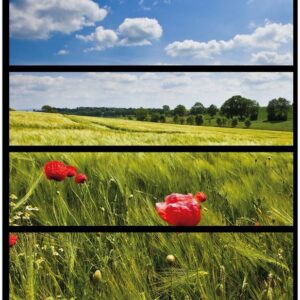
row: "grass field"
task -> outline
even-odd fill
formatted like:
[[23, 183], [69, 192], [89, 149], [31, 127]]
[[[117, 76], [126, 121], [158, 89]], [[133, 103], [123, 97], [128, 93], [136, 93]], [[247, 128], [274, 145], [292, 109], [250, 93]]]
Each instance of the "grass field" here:
[[224, 128], [208, 126], [195, 126], [144, 122], [107, 118], [89, 117], [29, 112], [10, 112], [10, 144], [13, 145], [293, 145], [293, 132], [274, 130], [264, 130], [233, 128]]
[[[267, 121], [267, 108], [265, 107], [259, 107], [258, 119], [256, 120], [251, 121], [251, 129], [271, 130], [274, 131], [293, 131], [293, 109], [291, 108], [289, 109], [287, 121], [273, 122], [271, 122]], [[204, 113], [203, 118], [204, 122], [203, 125], [206, 126], [211, 126], [218, 127], [217, 122], [216, 123], [217, 118], [224, 118], [224, 116], [223, 116], [218, 113], [213, 118], [209, 115]], [[245, 121], [238, 121], [237, 128], [245, 128]], [[173, 117], [167, 117], [167, 122], [172, 123], [173, 123]], [[230, 120], [228, 120], [227, 128], [228, 127], [230, 127]], [[185, 117], [186, 121], [187, 117]]]
[[[163, 233], [76, 233], [37, 234], [20, 233], [16, 245], [10, 249], [10, 270], [9, 275], [11, 300], [27, 300], [82, 299], [87, 300], [98, 299], [127, 300], [182, 299], [191, 300], [196, 299], [211, 300], [218, 299], [227, 300], [231, 299], [288, 300], [293, 299], [293, 241], [292, 234], [288, 233]], [[174, 263], [168, 263], [166, 256], [172, 254], [175, 258]], [[91, 278], [96, 273], [97, 277]]]
[[[207, 195], [207, 201], [202, 204], [202, 219], [200, 225], [254, 225], [257, 221], [262, 225], [293, 225], [293, 157], [291, 153], [11, 153], [10, 158], [10, 219], [12, 225], [168, 225], [159, 218], [155, 210], [155, 203], [163, 201], [165, 196], [174, 192], [186, 194], [201, 191]], [[43, 165], [50, 160], [61, 160], [66, 164], [74, 166], [87, 175], [88, 179], [83, 185], [76, 185], [73, 178], [58, 183], [47, 179], [43, 172]], [[38, 211], [28, 208], [29, 204], [33, 208], [37, 207]]]

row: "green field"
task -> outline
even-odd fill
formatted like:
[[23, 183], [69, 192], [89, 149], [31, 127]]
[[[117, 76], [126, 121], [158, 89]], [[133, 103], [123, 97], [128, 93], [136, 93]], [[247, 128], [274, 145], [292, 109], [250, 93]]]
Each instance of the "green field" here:
[[[265, 107], [261, 107], [260, 106], [257, 120], [255, 120], [251, 121], [251, 129], [271, 130], [276, 131], [293, 131], [293, 109], [289, 109], [287, 121], [273, 122], [267, 121], [267, 108]], [[209, 115], [204, 113], [203, 118], [204, 122], [203, 125], [206, 126], [212, 126], [217, 127], [217, 121], [216, 123], [217, 118], [223, 118], [225, 117], [219, 114], [221, 113], [217, 113], [213, 118]], [[245, 121], [238, 121], [237, 129], [238, 128], [245, 128]], [[167, 121], [170, 123], [173, 123], [173, 118], [171, 117], [167, 117]], [[231, 123], [230, 120], [228, 120], [227, 127], [231, 127]], [[188, 117], [184, 117], [185, 121]]]
[[10, 112], [10, 144], [13, 145], [293, 145], [293, 132], [289, 131], [279, 131], [277, 123], [273, 125], [269, 123], [266, 129], [274, 128], [274, 130], [265, 130], [234, 128], [225, 128], [209, 126], [197, 126], [168, 124], [134, 121], [110, 118], [90, 117], [77, 116], [31, 112]]
[[[10, 292], [10, 300], [52, 300], [56, 299], [73, 300], [77, 299], [148, 300], [186, 299], [221, 300], [237, 299], [246, 300], [250, 299], [257, 300], [288, 300], [293, 299], [293, 237], [291, 233], [221, 233], [79, 233], [33, 234], [19, 233], [16, 245], [10, 249], [10, 266], [9, 270]], [[176, 260], [171, 264], [166, 261], [166, 256], [172, 254]], [[96, 280], [90, 280], [98, 269], [101, 273]]]
[[[293, 157], [291, 153], [10, 153], [10, 219], [11, 225], [168, 225], [156, 214], [155, 203], [163, 201], [165, 196], [175, 192], [184, 194], [202, 191], [207, 195], [207, 201], [202, 204], [202, 219], [199, 225], [254, 225], [257, 221], [262, 225], [293, 225]], [[78, 186], [72, 177], [60, 183], [47, 179], [43, 172], [44, 163], [52, 160], [60, 160], [69, 165], [73, 165], [88, 176], [86, 183]], [[38, 212], [27, 209], [29, 205], [38, 208]]]

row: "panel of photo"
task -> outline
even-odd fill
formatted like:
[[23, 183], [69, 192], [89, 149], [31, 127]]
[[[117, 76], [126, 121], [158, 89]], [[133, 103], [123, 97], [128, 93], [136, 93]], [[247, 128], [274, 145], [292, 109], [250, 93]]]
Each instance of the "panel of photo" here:
[[194, 73], [176, 72], [153, 73], [149, 72], [116, 72], [20, 73], [12, 72], [10, 76], [9, 114], [10, 124], [10, 145], [185, 145], [293, 145], [293, 102], [293, 73], [289, 72], [230, 73], [198, 72]]
[[141, 300], [232, 300], [292, 300], [297, 296], [297, 274], [298, 206], [297, 202], [298, 124], [297, 82], [298, 72], [297, 1], [289, 0], [73, 0], [8, 0], [3, 3], [3, 236], [3, 299], [20, 300], [88, 300], [92, 299]]
[[14, 233], [9, 235], [10, 247], [9, 278], [11, 299], [243, 299], [294, 299], [293, 284], [294, 269], [293, 264], [293, 233], [121, 233]]
[[294, 196], [293, 177], [293, 153], [212, 153], [208, 152], [178, 153], [51, 153], [10, 153], [10, 214], [9, 221], [11, 226], [134, 226], [251, 226], [293, 226], [293, 200]]
[[205, 1], [183, 0], [138, 0], [134, 1], [112, 0], [68, 0], [66, 5], [64, 1], [9, 0], [9, 21], [10, 65], [17, 65], [293, 65], [293, 0], [223, 0]]

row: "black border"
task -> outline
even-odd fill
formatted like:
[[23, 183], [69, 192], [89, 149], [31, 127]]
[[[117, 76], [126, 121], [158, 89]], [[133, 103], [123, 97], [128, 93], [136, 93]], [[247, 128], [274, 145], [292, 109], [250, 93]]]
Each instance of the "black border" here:
[[[192, 65], [184, 66], [173, 65], [163, 66], [142, 66], [138, 65], [130, 66], [125, 65], [115, 66], [53, 65], [21, 65], [9, 65], [9, 0], [4, 0], [2, 4], [3, 46], [3, 109], [2, 113], [3, 121], [3, 199], [3, 219], [2, 223], [3, 233], [3, 267], [2, 271], [3, 277], [3, 297], [7, 300], [9, 293], [9, 251], [8, 240], [9, 232], [241, 232], [282, 232], [293, 233], [294, 243], [293, 251], [294, 265], [294, 276], [293, 285], [295, 299], [298, 292], [298, 260], [297, 255], [298, 243], [298, 189], [297, 185], [298, 179], [297, 169], [298, 163], [298, 91], [297, 87], [298, 79], [298, 0], [293, 0], [293, 22], [294, 26], [293, 65], [289, 66], [260, 66], [248, 65], [196, 66]], [[53, 226], [9, 227], [9, 207], [7, 199], [9, 198], [9, 184], [8, 180], [9, 168], [9, 152], [125, 152], [132, 152], [257, 152], [292, 152], [294, 159], [294, 221], [293, 226], [201, 226], [194, 227], [142, 226]], [[9, 146], [9, 72], [99, 72], [289, 72], [293, 72], [294, 118], [294, 130], [293, 145], [289, 146]]]
[[26, 233], [35, 232], [65, 232], [111, 232], [109, 233], [118, 232], [177, 232], [189, 232], [204, 233], [208, 232], [235, 233], [244, 233], [253, 232], [251, 233], [268, 232], [293, 233], [293, 226], [20, 226], [16, 227], [11, 227], [10, 232]]

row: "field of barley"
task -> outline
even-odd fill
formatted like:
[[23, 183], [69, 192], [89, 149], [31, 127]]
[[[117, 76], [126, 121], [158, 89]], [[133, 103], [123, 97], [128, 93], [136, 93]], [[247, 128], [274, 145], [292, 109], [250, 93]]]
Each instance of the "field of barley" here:
[[[164, 201], [165, 196], [174, 193], [184, 194], [202, 192], [206, 194], [207, 200], [201, 204], [201, 225], [293, 225], [293, 155], [289, 153], [10, 153], [10, 225], [169, 225], [158, 216], [154, 204]], [[74, 166], [89, 178], [82, 184], [76, 184], [73, 177], [60, 182], [50, 180], [45, 176], [43, 167], [48, 161], [58, 160], [68, 165]]]
[[291, 233], [129, 233], [17, 233], [17, 243], [10, 248], [10, 261], [9, 276], [11, 300], [52, 300], [56, 299], [69, 300], [81, 299], [146, 300], [186, 299], [221, 300], [238, 299], [242, 300], [255, 299], [262, 300], [266, 299], [287, 300], [293, 299], [293, 238]]
[[155, 123], [108, 118], [78, 116], [32, 112], [18, 112], [12, 111], [10, 114], [10, 145], [293, 145], [293, 132], [284, 131], [213, 127]]

